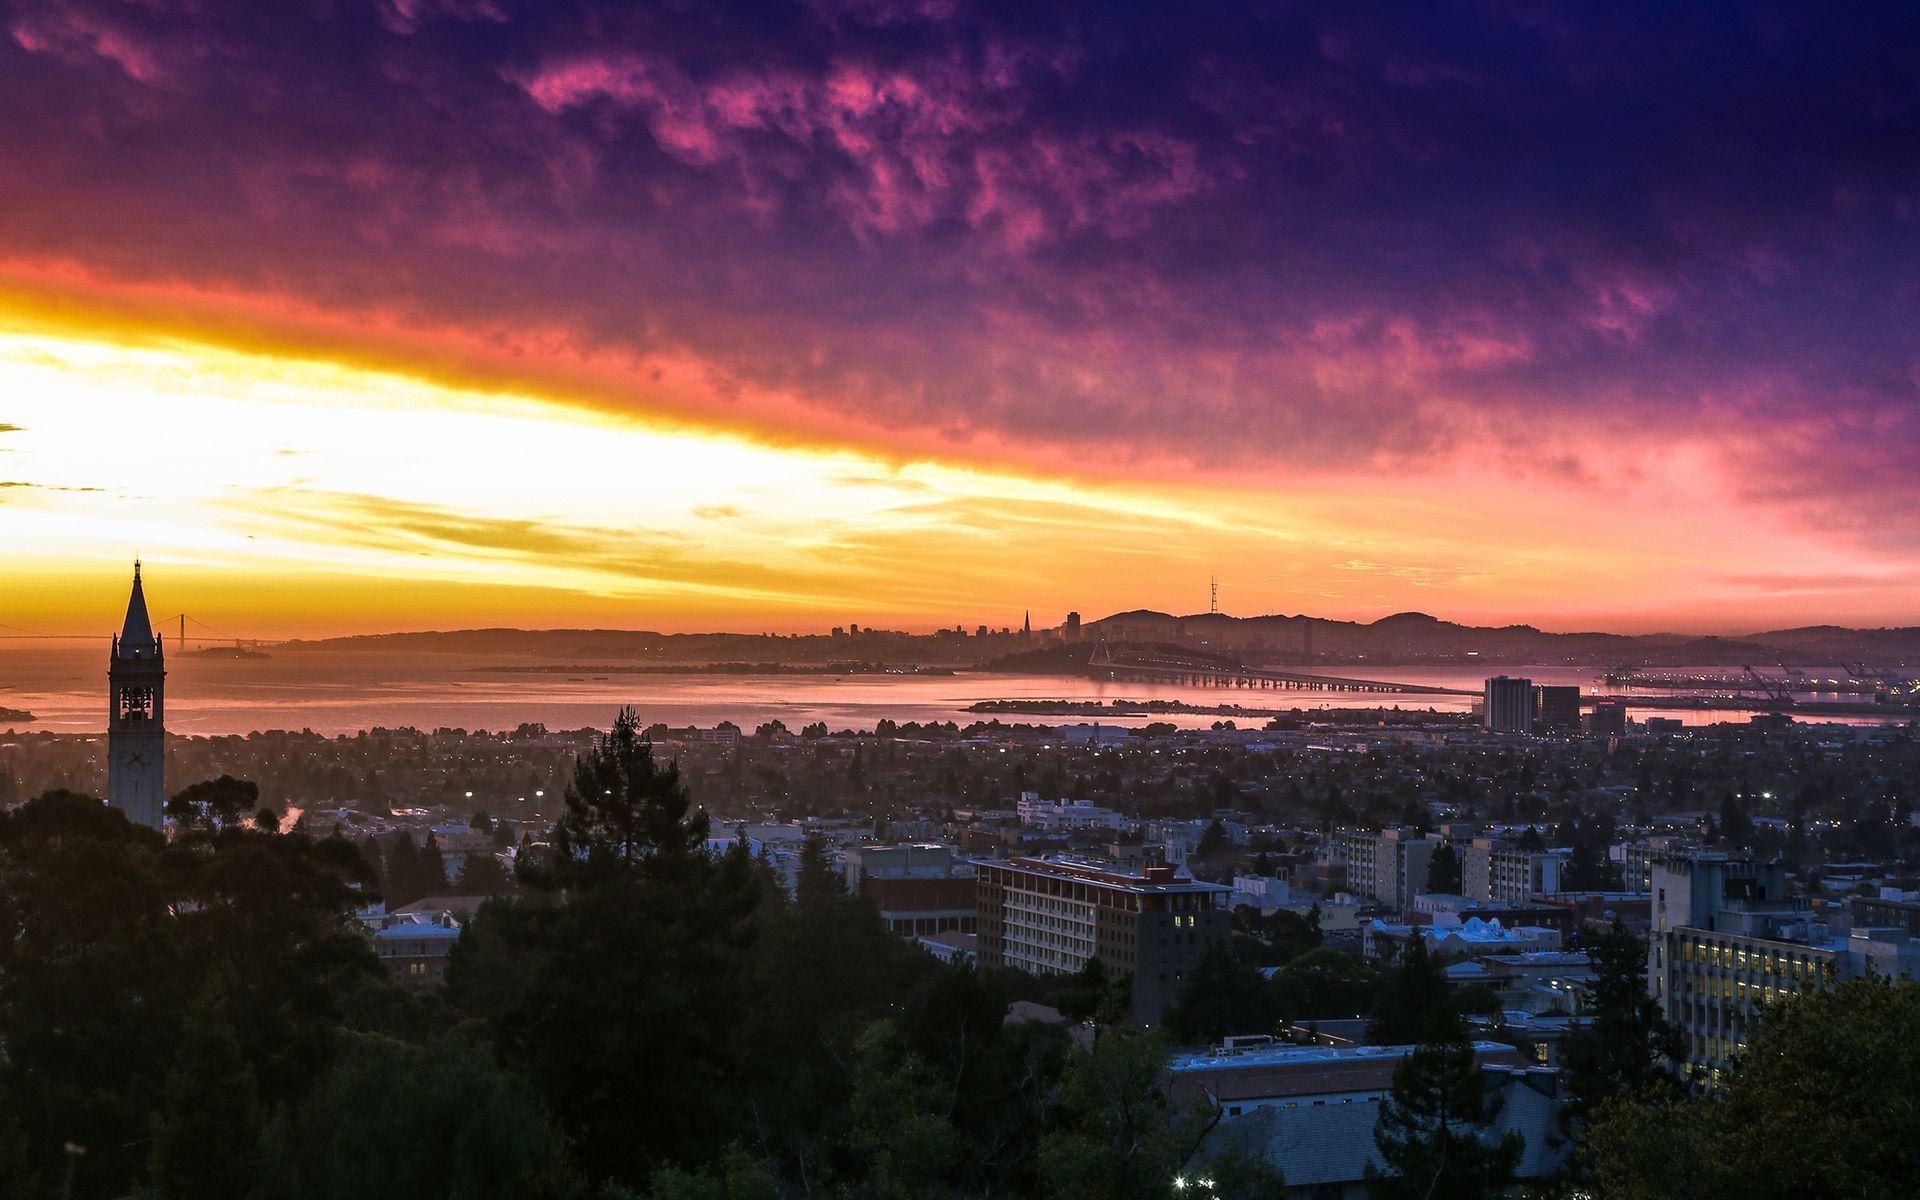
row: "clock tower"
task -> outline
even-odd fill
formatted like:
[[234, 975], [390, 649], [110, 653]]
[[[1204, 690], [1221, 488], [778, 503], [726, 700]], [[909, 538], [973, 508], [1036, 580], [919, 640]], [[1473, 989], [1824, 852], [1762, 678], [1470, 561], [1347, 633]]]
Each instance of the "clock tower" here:
[[136, 823], [162, 829], [164, 812], [163, 715], [164, 667], [161, 642], [152, 629], [141, 583], [140, 564], [136, 560], [131, 594], [122, 631], [113, 641], [109, 667], [108, 802]]

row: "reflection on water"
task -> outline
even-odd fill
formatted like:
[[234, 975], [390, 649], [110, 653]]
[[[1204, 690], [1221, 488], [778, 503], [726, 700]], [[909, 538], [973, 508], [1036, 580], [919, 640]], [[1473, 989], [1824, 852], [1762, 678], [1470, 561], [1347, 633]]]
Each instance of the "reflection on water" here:
[[[968, 704], [994, 699], [1165, 700], [1266, 709], [1373, 706], [1463, 711], [1473, 699], [1455, 695], [1356, 696], [1350, 693], [1205, 688], [1043, 676], [964, 672], [950, 676], [867, 676], [608, 675], [589, 672], [501, 673], [474, 669], [490, 665], [532, 665], [540, 659], [338, 651], [278, 652], [270, 659], [175, 658], [168, 663], [167, 725], [176, 732], [215, 734], [306, 728], [329, 735], [379, 726], [452, 727], [498, 730], [533, 721], [555, 729], [605, 725], [619, 705], [633, 704], [645, 720], [708, 726], [729, 719], [747, 729], [776, 718], [793, 728], [820, 719], [834, 728], [871, 728], [877, 720], [971, 722]], [[0, 649], [0, 707], [25, 708], [39, 719], [24, 729], [95, 733], [105, 727], [105, 648], [31, 647]], [[1476, 689], [1492, 674], [1528, 675], [1537, 682], [1593, 686], [1597, 671], [1586, 667], [1478, 664], [1335, 668], [1327, 671], [1443, 687]], [[1219, 717], [1187, 713], [1173, 717], [1113, 718], [1115, 725], [1157, 719], [1203, 727]], [[1672, 712], [1690, 725], [1748, 719], [1741, 713]], [[1089, 718], [1000, 716], [1008, 722], [1074, 723]]]

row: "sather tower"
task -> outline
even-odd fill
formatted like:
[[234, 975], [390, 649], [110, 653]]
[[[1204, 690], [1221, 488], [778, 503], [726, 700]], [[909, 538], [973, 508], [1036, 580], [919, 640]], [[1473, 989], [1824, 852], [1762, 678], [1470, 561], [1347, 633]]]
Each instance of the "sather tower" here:
[[135, 563], [132, 589], [122, 632], [114, 639], [109, 667], [108, 802], [137, 823], [161, 829], [164, 811], [163, 720], [164, 664], [160, 639], [153, 633], [142, 587], [139, 561]]

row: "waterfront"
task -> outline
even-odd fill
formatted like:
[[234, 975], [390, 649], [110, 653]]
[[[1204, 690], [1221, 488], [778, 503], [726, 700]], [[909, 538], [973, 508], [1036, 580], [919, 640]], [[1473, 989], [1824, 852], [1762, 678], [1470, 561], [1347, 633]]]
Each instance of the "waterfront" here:
[[[708, 726], [727, 719], [747, 729], [776, 718], [793, 728], [818, 720], [839, 728], [871, 729], [878, 720], [971, 722], [985, 718], [966, 709], [977, 702], [996, 700], [1136, 701], [1175, 700], [1209, 708], [1236, 703], [1250, 709], [1398, 708], [1465, 712], [1473, 697], [1444, 694], [1385, 697], [1336, 692], [1256, 690], [1100, 681], [1062, 676], [960, 671], [952, 675], [798, 675], [666, 674], [504, 672], [484, 668], [536, 665], [559, 660], [331, 650], [279, 652], [261, 660], [179, 656], [168, 661], [167, 725], [173, 732], [206, 735], [303, 728], [328, 735], [381, 726], [448, 727], [499, 730], [534, 721], [555, 729], [603, 726], [618, 707], [631, 703], [647, 721]], [[104, 727], [105, 651], [95, 646], [17, 644], [0, 651], [0, 707], [30, 710], [38, 719], [17, 729], [93, 733]], [[1594, 686], [1597, 671], [1588, 665], [1444, 664], [1365, 668], [1368, 675], [1443, 688], [1477, 688], [1485, 675], [1524, 674], [1540, 683]], [[1111, 725], [1138, 725], [1154, 720], [1201, 728], [1223, 718], [1210, 712], [1110, 717]], [[1693, 726], [1748, 719], [1742, 712], [1662, 711]], [[1002, 716], [1008, 722], [1075, 724], [1090, 718]], [[1844, 723], [1879, 723], [1870, 717], [1829, 718]], [[1329, 674], [1358, 674], [1358, 668], [1328, 668]]]

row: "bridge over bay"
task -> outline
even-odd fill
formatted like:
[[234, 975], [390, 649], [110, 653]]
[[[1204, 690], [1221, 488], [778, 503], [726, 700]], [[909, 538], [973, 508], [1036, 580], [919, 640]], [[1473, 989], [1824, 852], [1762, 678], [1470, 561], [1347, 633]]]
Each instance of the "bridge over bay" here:
[[1177, 655], [1160, 647], [1110, 646], [1102, 643], [1088, 660], [1087, 671], [1092, 678], [1146, 682], [1161, 682], [1192, 686], [1384, 694], [1479, 695], [1478, 691], [1425, 684], [1337, 676], [1271, 667], [1255, 667], [1208, 657]]

